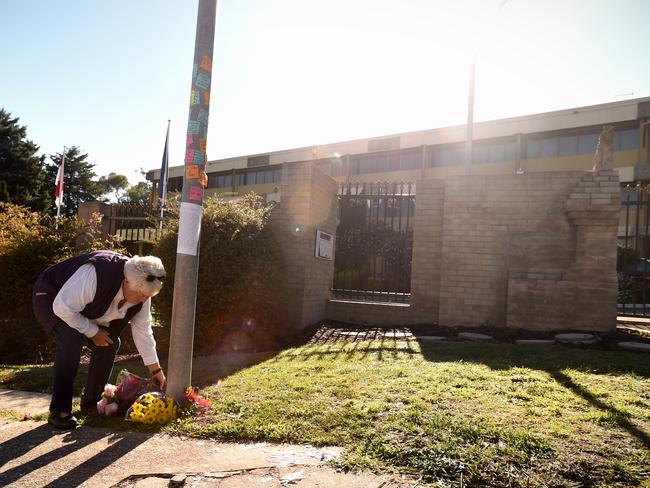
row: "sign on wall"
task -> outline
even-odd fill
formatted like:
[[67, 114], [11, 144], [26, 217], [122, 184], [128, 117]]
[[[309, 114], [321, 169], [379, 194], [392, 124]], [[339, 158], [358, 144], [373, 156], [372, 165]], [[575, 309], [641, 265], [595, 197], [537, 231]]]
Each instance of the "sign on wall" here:
[[329, 260], [333, 260], [334, 246], [333, 248], [334, 241], [334, 237], [333, 235], [317, 229], [316, 240], [315, 253], [315, 257]]

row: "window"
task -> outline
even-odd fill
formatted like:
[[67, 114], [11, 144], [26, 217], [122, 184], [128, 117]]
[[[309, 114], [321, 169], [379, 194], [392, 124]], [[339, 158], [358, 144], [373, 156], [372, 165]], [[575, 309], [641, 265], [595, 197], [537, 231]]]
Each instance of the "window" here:
[[401, 156], [400, 152], [392, 152], [387, 155], [388, 163], [388, 171], [396, 171], [400, 170], [401, 166]]
[[473, 162], [477, 164], [485, 163], [489, 162], [489, 158], [490, 148], [489, 144], [484, 143], [480, 143], [473, 146]]
[[557, 157], [558, 153], [558, 137], [550, 137], [542, 139], [542, 157]]
[[638, 149], [639, 145], [639, 131], [638, 127], [633, 129], [628, 129], [617, 131], [615, 131], [614, 144], [614, 149], [619, 150], [625, 150]]
[[168, 179], [167, 186], [167, 191], [170, 192], [178, 191], [182, 191], [183, 183], [183, 177], [173, 177]]
[[238, 186], [268, 184], [279, 182], [282, 180], [282, 170], [281, 166], [276, 168], [272, 168], [254, 171], [242, 171], [237, 173], [236, 177]]
[[228, 173], [224, 174], [212, 174], [208, 176], [208, 188], [228, 188], [232, 187], [232, 174]]
[[368, 155], [359, 155], [352, 157], [351, 161], [356, 174], [384, 172], [388, 171], [389, 167], [389, 159], [387, 154], [372, 154]]
[[559, 139], [559, 156], [567, 156], [574, 155], [578, 153], [578, 136], [561, 136]]
[[[406, 170], [420, 169], [422, 158], [422, 148], [412, 148], [407, 150], [368, 154], [355, 155], [351, 157], [350, 161], [351, 173], [355, 174], [376, 173]], [[333, 164], [332, 171], [338, 172], [332, 176], [339, 175], [341, 170], [339, 164]]]
[[541, 139], [531, 139], [526, 141], [526, 159], [535, 159], [541, 157]]
[[586, 134], [578, 136], [578, 154], [586, 154], [595, 153], [597, 144], [598, 134], [594, 133], [595, 134]]
[[505, 157], [505, 148], [504, 144], [489, 144], [489, 161], [492, 162], [504, 161]]
[[225, 174], [227, 175], [222, 175], [218, 177], [217, 183], [217, 187], [221, 188], [232, 187], [232, 175], [230, 174]]
[[464, 161], [464, 145], [441, 145], [439, 146], [434, 146], [429, 148], [429, 167], [437, 167], [460, 164]]
[[416, 150], [401, 151], [401, 169], [406, 170], [419, 169], [421, 166], [421, 159], [422, 152], [420, 148]]
[[516, 159], [516, 146], [515, 142], [486, 141], [482, 141], [475, 144], [473, 148], [472, 160], [474, 164], [479, 164], [491, 162], [512, 161]]

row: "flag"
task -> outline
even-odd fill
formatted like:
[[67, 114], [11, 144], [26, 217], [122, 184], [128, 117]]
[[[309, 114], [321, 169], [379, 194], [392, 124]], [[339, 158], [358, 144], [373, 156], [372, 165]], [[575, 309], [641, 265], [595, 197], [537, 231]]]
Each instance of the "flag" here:
[[55, 191], [54, 189], [55, 202], [57, 209], [57, 216], [61, 215], [60, 214], [60, 208], [62, 203], [64, 190], [64, 153], [62, 153], [55, 181]]
[[168, 178], [168, 152], [169, 130], [169, 120], [168, 124], [162, 160], [159, 183], [158, 184], [158, 205], [161, 209], [165, 207], [166, 201], [167, 188]]

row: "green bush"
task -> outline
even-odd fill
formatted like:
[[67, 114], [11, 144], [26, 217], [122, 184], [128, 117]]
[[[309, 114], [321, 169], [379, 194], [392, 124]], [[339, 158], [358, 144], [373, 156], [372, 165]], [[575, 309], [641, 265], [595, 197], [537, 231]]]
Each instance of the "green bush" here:
[[[287, 304], [286, 280], [279, 247], [266, 227], [272, 208], [262, 203], [256, 195], [250, 194], [236, 202], [223, 202], [214, 197], [206, 200], [202, 216], [195, 326], [194, 351], [198, 354], [208, 354], [218, 351], [232, 351], [249, 352], [275, 349], [282, 346], [288, 338], [284, 329]], [[168, 344], [172, 308], [178, 225], [178, 209], [174, 208], [168, 213], [170, 220], [163, 236], [152, 253], [161, 258], [167, 271], [166, 283], [161, 292], [154, 300], [157, 317], [164, 327], [156, 333], [160, 351]]]
[[[53, 217], [33, 212], [24, 207], [0, 202], [0, 272], [2, 276], [0, 283], [0, 355], [3, 363], [36, 362], [52, 360], [53, 343], [33, 315], [31, 304], [32, 288], [39, 274], [50, 265], [79, 253], [94, 249], [106, 248], [120, 251], [118, 243], [111, 239], [100, 238], [98, 231], [99, 216], [95, 216], [89, 225], [81, 224], [76, 218], [61, 218], [57, 230]], [[76, 238], [82, 232], [86, 237], [83, 249], [75, 249]]]

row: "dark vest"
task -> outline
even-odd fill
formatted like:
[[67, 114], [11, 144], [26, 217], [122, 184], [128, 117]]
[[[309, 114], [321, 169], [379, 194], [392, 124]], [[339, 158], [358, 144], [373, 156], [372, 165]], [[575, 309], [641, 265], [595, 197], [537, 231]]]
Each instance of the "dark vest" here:
[[[48, 268], [39, 276], [33, 290], [33, 306], [35, 314], [40, 323], [49, 331], [59, 319], [53, 312], [52, 304], [59, 291], [72, 275], [82, 266], [89, 263], [94, 266], [97, 277], [97, 286], [94, 298], [80, 313], [90, 319], [95, 319], [104, 315], [121, 287], [124, 277], [124, 265], [129, 257], [110, 251], [96, 251], [67, 259]], [[125, 318], [112, 321], [110, 325], [111, 330], [115, 330], [117, 336], [135, 314], [142, 308], [142, 304], [136, 304], [128, 309]]]

